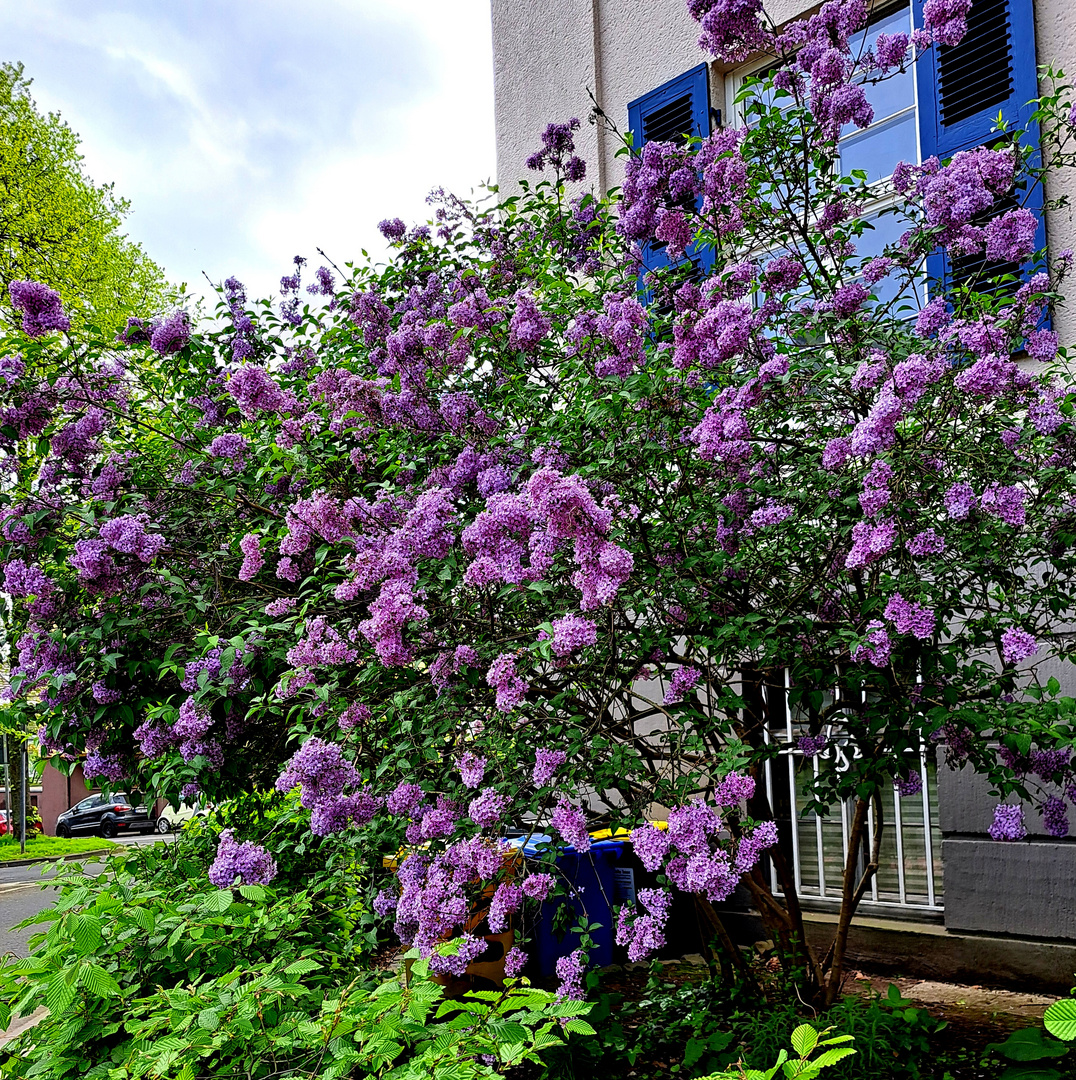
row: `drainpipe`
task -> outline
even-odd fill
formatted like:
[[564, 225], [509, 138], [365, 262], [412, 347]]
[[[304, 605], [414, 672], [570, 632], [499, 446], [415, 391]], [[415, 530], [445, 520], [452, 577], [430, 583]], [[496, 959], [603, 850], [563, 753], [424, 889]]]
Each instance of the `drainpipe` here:
[[[603, 96], [602, 63], [601, 50], [602, 46], [601, 27], [600, 0], [591, 0], [592, 47], [593, 93], [598, 105], [604, 108]], [[607, 191], [607, 173], [605, 155], [605, 129], [599, 121], [596, 125], [597, 163], [599, 196], [604, 196]]]

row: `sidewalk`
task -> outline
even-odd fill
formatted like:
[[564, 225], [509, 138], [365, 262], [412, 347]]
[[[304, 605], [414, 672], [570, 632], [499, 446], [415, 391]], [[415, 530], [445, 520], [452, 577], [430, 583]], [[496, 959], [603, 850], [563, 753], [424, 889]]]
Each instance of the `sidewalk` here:
[[33, 1027], [47, 1015], [48, 1011], [45, 1007], [41, 1007], [29, 1016], [13, 1020], [10, 1026], [0, 1034], [0, 1048], [5, 1046], [23, 1032]]

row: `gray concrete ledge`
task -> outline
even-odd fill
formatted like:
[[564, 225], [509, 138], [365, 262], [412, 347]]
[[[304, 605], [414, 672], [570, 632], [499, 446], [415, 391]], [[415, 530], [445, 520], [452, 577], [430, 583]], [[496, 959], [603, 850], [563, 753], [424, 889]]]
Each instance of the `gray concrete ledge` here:
[[1020, 935], [1020, 937], [1076, 942], [1076, 843], [1043, 838], [1006, 843], [983, 838], [946, 837], [943, 842], [945, 897], [945, 926], [951, 930]]
[[[1065, 995], [1076, 982], [1076, 943], [1050, 941], [957, 932], [940, 925], [857, 916], [849, 936], [848, 966], [881, 974]], [[724, 910], [719, 913], [734, 940], [741, 944], [750, 944], [767, 936], [757, 915]], [[835, 930], [838, 916], [827, 913], [805, 913], [805, 925], [809, 942], [816, 950], [825, 951]]]

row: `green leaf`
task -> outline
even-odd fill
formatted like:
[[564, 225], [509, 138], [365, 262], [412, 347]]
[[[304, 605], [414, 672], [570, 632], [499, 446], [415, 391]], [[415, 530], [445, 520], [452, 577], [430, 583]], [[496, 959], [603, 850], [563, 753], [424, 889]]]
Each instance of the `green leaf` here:
[[220, 1024], [220, 1010], [215, 1008], [205, 1008], [198, 1015], [197, 1021], [199, 1026], [206, 1031], [215, 1031]]
[[114, 977], [98, 965], [90, 964], [84, 964], [79, 971], [78, 981], [88, 992], [96, 997], [105, 997], [119, 995], [120, 989]]
[[88, 914], [83, 914], [76, 917], [73, 933], [74, 940], [79, 951], [83, 956], [90, 956], [97, 952], [102, 940], [101, 921], [95, 916]]
[[49, 981], [46, 993], [46, 1003], [50, 1013], [54, 1017], [58, 1017], [68, 1009], [74, 999], [76, 992], [75, 986], [72, 978], [74, 970], [56, 972]]
[[318, 962], [308, 958], [304, 958], [295, 961], [290, 964], [284, 969], [284, 973], [290, 975], [302, 975], [319, 969], [323, 966]]
[[596, 1034], [595, 1029], [587, 1022], [579, 1018], [572, 1018], [565, 1023], [564, 1030], [570, 1033], [591, 1036]]
[[1067, 1041], [1076, 1040], [1076, 999], [1068, 998], [1054, 1003], [1046, 1011], [1044, 1017], [1044, 1024], [1047, 1031], [1058, 1038]]
[[821, 1069], [833, 1064], [847, 1057], [856, 1054], [856, 1049], [849, 1047], [841, 1047], [828, 1050], [818, 1056], [813, 1063]]
[[816, 1047], [818, 1040], [818, 1032], [809, 1024], [802, 1024], [795, 1029], [791, 1036], [791, 1044], [796, 1053], [802, 1058], [808, 1057]]
[[136, 924], [142, 929], [148, 933], [152, 933], [154, 928], [155, 922], [154, 916], [152, 912], [148, 907], [140, 906], [136, 906], [131, 909], [131, 916]]
[[1002, 1043], [992, 1043], [987, 1045], [986, 1050], [998, 1053], [1012, 1061], [1026, 1062], [1059, 1057], [1065, 1055], [1069, 1048], [1062, 1043], [1050, 1038], [1044, 1038], [1043, 1032], [1036, 1027], [1015, 1031]]
[[1021, 1064], [1010, 1066], [1003, 1071], [998, 1080], [1062, 1080], [1064, 1074], [1055, 1068], [1038, 1065]]
[[228, 910], [234, 902], [231, 890], [227, 889], [220, 889], [213, 892], [206, 894], [200, 905], [201, 909], [213, 913], [222, 913]]

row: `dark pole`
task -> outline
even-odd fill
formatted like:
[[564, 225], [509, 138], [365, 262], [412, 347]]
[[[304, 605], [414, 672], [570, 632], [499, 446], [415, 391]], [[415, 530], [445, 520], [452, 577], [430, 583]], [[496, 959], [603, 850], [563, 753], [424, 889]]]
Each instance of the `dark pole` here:
[[21, 751], [22, 755], [21, 762], [22, 767], [21, 784], [20, 813], [22, 824], [20, 835], [20, 843], [21, 853], [25, 854], [26, 844], [26, 822], [28, 758], [27, 745], [24, 741]]
[[3, 749], [5, 792], [6, 797], [5, 802], [5, 806], [7, 817], [8, 831], [14, 836], [15, 824], [15, 818], [11, 799], [10, 776], [10, 766], [8, 754], [8, 738], [5, 732], [3, 736]]

